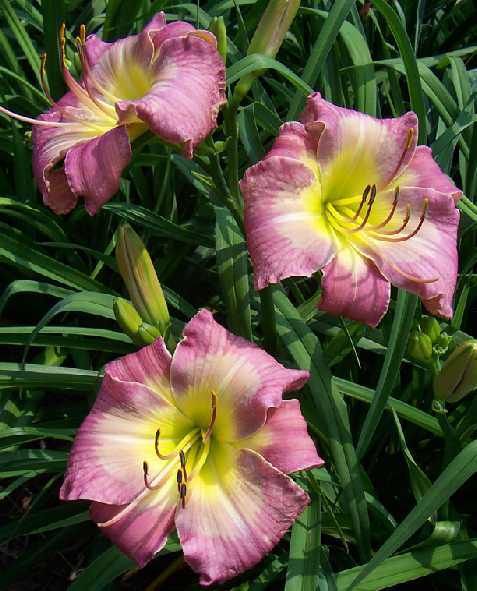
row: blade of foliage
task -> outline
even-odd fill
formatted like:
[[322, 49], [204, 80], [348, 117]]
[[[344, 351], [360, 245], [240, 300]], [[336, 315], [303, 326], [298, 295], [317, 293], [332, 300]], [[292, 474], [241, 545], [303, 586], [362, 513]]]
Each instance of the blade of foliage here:
[[321, 512], [319, 499], [315, 498], [311, 503], [304, 511], [292, 527], [289, 560], [284, 591], [316, 591], [320, 567], [321, 524], [320, 522]]
[[398, 377], [401, 363], [405, 352], [417, 305], [417, 297], [400, 289], [398, 297], [387, 350], [373, 400], [362, 427], [357, 447], [357, 453], [360, 458], [364, 456], [368, 448]]
[[232, 331], [252, 341], [251, 315], [248, 268], [248, 255], [244, 239], [233, 217], [225, 209], [217, 208], [216, 213], [216, 245], [217, 269], [227, 311], [227, 315]]
[[99, 378], [98, 372], [73, 368], [59, 367], [51, 367], [40, 364], [30, 364], [8, 363], [2, 362], [0, 365], [0, 388], [9, 387], [43, 387], [64, 389], [84, 389], [89, 390], [93, 388], [98, 384]]
[[111, 203], [105, 205], [103, 209], [112, 213], [124, 220], [138, 225], [148, 230], [150, 234], [162, 238], [166, 238], [182, 242], [194, 244], [200, 244], [206, 246], [213, 247], [213, 243], [211, 239], [207, 234], [197, 231], [191, 227], [182, 226], [152, 212], [147, 209], [140, 206], [135, 206], [123, 203]]
[[425, 494], [417, 505], [400, 524], [393, 533], [380, 548], [373, 557], [360, 571], [357, 577], [352, 580], [349, 590], [354, 589], [372, 573], [376, 567], [397, 550], [424, 524], [426, 520], [454, 494], [467, 480], [477, 472], [477, 441], [473, 441], [466, 446], [450, 463], [440, 475], [429, 490]]
[[306, 81], [299, 77], [283, 64], [274, 59], [261, 54], [252, 54], [240, 60], [228, 68], [227, 75], [228, 84], [235, 82], [248, 74], [267, 69], [272, 69], [282, 76], [296, 87], [300, 96], [306, 96], [313, 90]]
[[41, 6], [43, 19], [44, 47], [47, 56], [46, 65], [46, 70], [49, 86], [50, 93], [54, 100], [58, 100], [65, 92], [65, 86], [60, 64], [59, 47], [59, 30], [62, 23], [65, 22], [65, 5], [64, 0], [41, 0]]
[[[355, 107], [359, 110], [375, 116], [376, 115], [377, 95], [377, 86], [375, 73], [371, 55], [367, 42], [363, 35], [355, 26], [345, 20], [339, 30], [339, 34], [344, 43], [352, 61], [355, 66], [353, 79], [356, 95], [356, 102]], [[306, 14], [311, 14], [319, 17], [322, 19], [327, 19], [328, 13], [324, 11], [311, 8], [302, 7], [301, 11]]]
[[369, 556], [370, 551], [369, 532], [369, 521], [363, 487], [361, 480], [361, 469], [355, 453], [349, 428], [345, 404], [337, 392], [332, 389], [331, 374], [324, 360], [320, 344], [317, 338], [308, 328], [297, 311], [283, 292], [275, 289], [274, 300], [277, 311], [277, 332], [283, 343], [299, 367], [311, 371], [309, 386], [317, 413], [316, 421], [325, 437], [343, 489], [343, 499], [352, 518], [354, 532], [359, 545], [360, 554], [364, 557]]
[[[431, 415], [409, 404], [394, 398], [389, 397], [386, 402], [386, 410], [392, 410], [396, 412], [398, 416], [438, 436], [443, 437], [442, 430], [437, 419]], [[334, 376], [332, 380], [342, 394], [371, 404], [375, 396], [375, 392], [372, 390], [355, 383]]]
[[39, 56], [29, 36], [19, 18], [16, 12], [13, 8], [9, 0], [0, 0], [0, 9], [22, 51], [29, 63], [38, 82], [40, 82], [39, 72], [40, 66], [40, 61]]
[[[318, 78], [319, 73], [325, 62], [327, 56], [337, 36], [342, 25], [354, 4], [354, 0], [335, 0], [332, 6], [307, 60], [302, 76], [303, 81], [312, 87], [314, 87]], [[298, 92], [296, 92], [290, 105], [287, 116], [287, 120], [295, 120], [303, 104], [303, 96]]]
[[7, 263], [27, 272], [32, 272], [56, 281], [61, 284], [78, 289], [111, 292], [109, 288], [103, 286], [97, 281], [90, 278], [89, 276], [74, 268], [64, 264], [38, 250], [34, 250], [27, 245], [12, 237], [5, 234], [0, 235], [0, 259]]
[[[359, 586], [359, 591], [377, 591], [388, 588], [432, 574], [439, 571], [455, 567], [460, 564], [477, 556], [477, 539], [467, 541], [460, 541], [433, 547], [417, 550], [389, 558], [382, 562]], [[349, 589], [349, 585], [362, 571], [364, 567], [356, 567], [336, 574], [337, 591], [345, 591]]]

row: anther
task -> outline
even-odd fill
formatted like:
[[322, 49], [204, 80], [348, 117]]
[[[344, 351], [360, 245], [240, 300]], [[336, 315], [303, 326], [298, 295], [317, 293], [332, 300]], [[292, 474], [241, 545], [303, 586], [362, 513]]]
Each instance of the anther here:
[[363, 229], [366, 225], [370, 216], [371, 212], [374, 202], [377, 193], [375, 184], [373, 184], [371, 188], [370, 198], [369, 199], [366, 213], [362, 221], [359, 226], [350, 230], [350, 233], [354, 233], [359, 231]]
[[63, 67], [65, 64], [65, 47], [66, 43], [65, 34], [65, 30], [66, 26], [64, 22], [60, 25], [59, 32], [60, 57], [62, 62]]
[[212, 430], [216, 421], [217, 411], [217, 397], [216, 395], [213, 391], [211, 394], [211, 418], [206, 432], [203, 436], [203, 441], [206, 441], [210, 436], [212, 432]]
[[86, 40], [86, 28], [84, 24], [82, 24], [80, 25], [79, 34], [79, 39], [82, 45], [84, 45]]
[[181, 467], [183, 474], [185, 482], [187, 482], [188, 477], [186, 467], [186, 459], [183, 450], [180, 450], [179, 455]]
[[187, 488], [185, 484], [181, 484], [179, 493], [182, 505], [182, 508], [185, 508], [185, 501], [187, 492]]
[[363, 193], [361, 201], [357, 211], [356, 212], [352, 219], [354, 222], [358, 218], [365, 203], [367, 199], [369, 193], [372, 187], [368, 184], [365, 189]]
[[46, 97], [52, 105], [54, 101], [50, 94], [48, 89], [48, 85], [46, 79], [46, 64], [47, 56], [46, 52], [40, 53], [40, 81], [42, 89]]
[[150, 488], [150, 486], [148, 480], [148, 463], [145, 461], [143, 461], [143, 465], [144, 481], [146, 488]]

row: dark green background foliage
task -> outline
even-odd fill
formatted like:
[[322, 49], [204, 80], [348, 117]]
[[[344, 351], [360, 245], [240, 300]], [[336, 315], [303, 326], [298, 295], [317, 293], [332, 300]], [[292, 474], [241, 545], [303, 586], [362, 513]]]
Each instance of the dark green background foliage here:
[[[328, 100], [378, 116], [396, 116], [412, 108], [420, 117], [420, 143], [430, 144], [440, 165], [464, 191], [460, 240], [460, 271], [453, 322], [441, 326], [456, 342], [476, 332], [475, 276], [477, 207], [473, 205], [477, 188], [476, 65], [477, 25], [474, 0], [412, 0], [363, 2], [304, 0], [276, 61], [246, 54], [248, 42], [266, 5], [264, 0], [211, 0], [203, 5], [143, 0], [0, 0], [0, 103], [14, 111], [35, 117], [48, 107], [38, 83], [40, 51], [47, 50], [50, 91], [57, 98], [65, 91], [57, 63], [57, 30], [63, 19], [73, 37], [81, 23], [109, 40], [139, 30], [155, 11], [164, 10], [170, 20], [184, 18], [207, 29], [212, 16], [224, 16], [228, 33], [228, 82], [231, 88], [244, 73], [267, 68], [238, 110], [238, 135], [226, 144], [222, 126], [190, 162], [148, 135], [138, 141], [118, 195], [93, 219], [80, 207], [66, 217], [57, 217], [43, 206], [32, 179], [29, 129], [2, 117], [0, 121], [0, 447], [0, 585], [1, 589], [96, 591], [100, 589], [159, 589], [197, 589], [197, 577], [183, 563], [175, 540], [141, 573], [89, 523], [86, 503], [59, 503], [58, 491], [73, 436], [94, 400], [103, 363], [136, 348], [117, 326], [112, 309], [113, 296], [125, 293], [114, 260], [115, 230], [126, 219], [145, 240], [166, 293], [176, 334], [200, 306], [216, 310], [218, 320], [235, 332], [266, 346], [286, 365], [312, 369], [314, 375], [300, 397], [310, 430], [327, 462], [326, 468], [295, 476], [312, 497], [312, 504], [273, 553], [254, 569], [224, 587], [237, 590], [344, 591], [358, 575], [370, 574], [355, 589], [427, 589], [471, 591], [477, 589], [477, 526], [475, 514], [477, 455], [477, 398], [469, 396], [440, 416], [432, 410], [432, 370], [405, 357], [408, 334], [418, 326], [422, 308], [413, 296], [394, 293], [390, 311], [377, 330], [320, 313], [314, 305], [319, 293], [319, 278], [285, 282], [259, 297], [251, 287], [251, 271], [241, 232], [223, 203], [227, 183], [234, 194], [238, 159], [238, 177], [267, 150], [282, 121], [296, 117], [310, 88], [320, 90]], [[79, 68], [70, 43], [68, 56], [74, 70]]]

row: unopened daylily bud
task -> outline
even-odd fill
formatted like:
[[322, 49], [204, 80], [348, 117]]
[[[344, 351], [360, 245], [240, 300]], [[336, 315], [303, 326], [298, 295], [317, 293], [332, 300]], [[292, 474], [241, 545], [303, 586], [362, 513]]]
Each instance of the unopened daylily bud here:
[[170, 324], [170, 318], [165, 298], [150, 256], [139, 236], [134, 231], [127, 223], [119, 229], [116, 256], [119, 271], [125, 283], [132, 302], [143, 321], [158, 329], [161, 335], [165, 334]]
[[[248, 48], [247, 55], [258, 53], [274, 59], [291, 25], [300, 5], [300, 0], [270, 0], [264, 12], [256, 29]], [[263, 71], [258, 70], [242, 77], [234, 89], [233, 104], [239, 104], [242, 99], [248, 92], [253, 82]]]
[[139, 329], [138, 333], [141, 339], [144, 344], [149, 344], [155, 341], [161, 334], [158, 328], [147, 323], [148, 322], [143, 322]]
[[138, 331], [143, 321], [137, 311], [127, 299], [117, 297], [113, 304], [113, 308], [116, 319], [123, 331], [137, 344], [143, 344], [138, 337]]
[[226, 63], [227, 49], [227, 36], [225, 24], [223, 17], [214, 17], [211, 21], [209, 26], [209, 30], [215, 35], [217, 42], [217, 48], [219, 53], [224, 61]]
[[422, 332], [428, 335], [433, 345], [437, 343], [441, 333], [441, 328], [439, 322], [434, 317], [428, 316], [424, 316], [420, 319], [419, 324]]
[[436, 398], [450, 402], [457, 402], [473, 390], [477, 388], [477, 341], [473, 340], [469, 340], [457, 347], [446, 360], [434, 381], [434, 391]]
[[255, 32], [249, 45], [247, 54], [260, 53], [270, 57], [275, 57], [288, 31], [300, 5], [300, 0], [270, 0], [262, 16]]
[[410, 336], [407, 349], [407, 353], [410, 358], [421, 363], [426, 363], [430, 362], [433, 353], [432, 342], [428, 335], [417, 331], [413, 331]]
[[122, 329], [131, 339], [136, 345], [146, 345], [151, 343], [160, 336], [159, 329], [144, 322], [139, 314], [132, 304], [126, 299], [118, 297], [113, 304], [113, 308], [116, 319]]

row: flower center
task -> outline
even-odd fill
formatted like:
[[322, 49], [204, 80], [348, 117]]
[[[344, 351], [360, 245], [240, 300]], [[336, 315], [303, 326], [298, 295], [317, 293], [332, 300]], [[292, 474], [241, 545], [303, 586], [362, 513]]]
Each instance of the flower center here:
[[429, 204], [429, 200], [426, 197], [414, 227], [410, 227], [412, 212], [410, 204], [406, 204], [403, 214], [400, 218], [398, 212], [400, 197], [399, 187], [395, 188], [393, 201], [390, 207], [384, 207], [376, 202], [377, 192], [376, 185], [367, 184], [361, 196], [331, 200], [324, 203], [324, 214], [332, 231], [342, 237], [350, 239], [355, 235], [359, 238], [368, 237], [375, 240], [390, 242], [400, 242], [407, 241], [418, 233], [424, 223]]
[[[209, 455], [213, 431], [217, 415], [217, 396], [213, 391], [211, 394], [211, 412], [209, 424], [205, 430], [195, 426], [179, 443], [171, 453], [165, 454], [161, 453], [159, 446], [160, 442], [160, 429], [157, 429], [154, 442], [155, 452], [158, 458], [163, 461], [170, 461], [176, 459], [171, 465], [177, 466], [177, 458], [179, 461], [176, 476], [179, 497], [179, 501], [184, 509], [187, 492], [187, 488], [192, 480], [202, 469]], [[149, 477], [149, 468], [148, 464], [145, 460], [143, 463], [144, 483], [146, 488], [154, 491], [157, 487], [152, 486]]]

